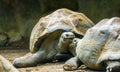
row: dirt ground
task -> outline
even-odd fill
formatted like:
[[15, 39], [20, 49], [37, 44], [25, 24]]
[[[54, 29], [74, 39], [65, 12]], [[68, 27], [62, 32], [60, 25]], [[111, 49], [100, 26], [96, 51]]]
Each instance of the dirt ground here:
[[[60, 62], [58, 63], [47, 63], [40, 65], [39, 65], [35, 67], [22, 68], [18, 68], [19, 71], [22, 72], [100, 72], [100, 71], [93, 71], [88, 69], [84, 69], [84, 70], [79, 69], [75, 71], [64, 71], [62, 67], [63, 67], [64, 62]], [[12, 61], [16, 58], [24, 55], [28, 53], [30, 51], [27, 49], [0, 49], [0, 55], [4, 56], [4, 57], [10, 61], [12, 64]], [[101, 72], [104, 72], [102, 70]]]

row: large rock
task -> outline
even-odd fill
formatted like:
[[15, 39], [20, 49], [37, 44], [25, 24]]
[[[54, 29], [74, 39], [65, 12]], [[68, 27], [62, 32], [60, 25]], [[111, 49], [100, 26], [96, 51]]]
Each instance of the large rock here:
[[5, 33], [0, 33], [0, 46], [6, 46], [8, 43], [9, 38], [7, 34]]

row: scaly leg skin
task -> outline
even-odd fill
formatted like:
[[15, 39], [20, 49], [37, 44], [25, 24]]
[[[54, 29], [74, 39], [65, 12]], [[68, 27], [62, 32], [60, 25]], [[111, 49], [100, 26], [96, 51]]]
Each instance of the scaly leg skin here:
[[72, 57], [74, 56], [68, 53], [63, 54], [63, 53], [58, 52], [54, 58], [54, 60], [58, 60], [58, 62], [65, 61], [71, 58]]
[[120, 61], [108, 61], [107, 64], [108, 65], [106, 69], [106, 72], [120, 72]]
[[65, 65], [64, 63], [63, 69], [67, 71], [71, 71], [76, 70], [79, 66], [83, 64], [78, 57], [74, 57], [65, 62]]
[[16, 67], [30, 67], [35, 66], [40, 62], [42, 62], [45, 58], [45, 51], [43, 51], [39, 50], [39, 51], [33, 54], [22, 56], [24, 57], [17, 58], [13, 61], [13, 65]]

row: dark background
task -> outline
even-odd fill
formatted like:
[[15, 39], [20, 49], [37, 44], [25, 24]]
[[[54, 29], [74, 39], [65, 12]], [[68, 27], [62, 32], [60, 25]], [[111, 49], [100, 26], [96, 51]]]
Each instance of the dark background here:
[[7, 47], [11, 46], [20, 47], [28, 47], [30, 34], [32, 29], [37, 22], [41, 17], [46, 15], [56, 10], [56, 9], [63, 8], [67, 8], [72, 10], [75, 11], [81, 12], [88, 16], [91, 20], [95, 23], [99, 22], [100, 20], [106, 18], [110, 18], [114, 16], [120, 17], [120, 1], [118, 0], [0, 0], [0, 47]]

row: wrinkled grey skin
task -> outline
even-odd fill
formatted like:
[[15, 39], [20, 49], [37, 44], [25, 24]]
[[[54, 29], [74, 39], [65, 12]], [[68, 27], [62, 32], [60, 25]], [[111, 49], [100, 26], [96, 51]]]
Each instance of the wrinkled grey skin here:
[[77, 44], [76, 51], [77, 55], [66, 62], [64, 66], [62, 67], [66, 70], [74, 70], [78, 68], [81, 64], [84, 64], [89, 68], [97, 70], [106, 70], [106, 72], [119, 72], [120, 70], [120, 43], [119, 45], [120, 41], [120, 18], [116, 17], [114, 17], [110, 19], [104, 19], [97, 24], [93, 27], [88, 30], [82, 40], [80, 40]]
[[[55, 46], [57, 46], [56, 49], [57, 51], [56, 52], [58, 52], [58, 53], [55, 53], [57, 54], [53, 53], [56, 51], [53, 50], [51, 53], [51, 54], [48, 55], [56, 54], [52, 56], [54, 57], [52, 57], [47, 59], [47, 61], [45, 58], [44, 61], [41, 61], [42, 62], [48, 61], [52, 61], [53, 59], [53, 61], [59, 59], [57, 60], [61, 59], [59, 60], [65, 60], [70, 58], [74, 55], [67, 53], [71, 51], [71, 53], [75, 54], [75, 47], [73, 46], [72, 50], [69, 46], [72, 42], [74, 46], [74, 44], [76, 44], [77, 39], [76, 39], [74, 34], [71, 32], [63, 32], [60, 37], [58, 44]], [[41, 48], [37, 53], [30, 55], [32, 54], [25, 55], [24, 57], [16, 58], [15, 60], [14, 63], [17, 63], [18, 64], [18, 65], [14, 64], [14, 66], [19, 67], [23, 66], [22, 67], [37, 65], [36, 64], [40, 63], [40, 59], [40, 57], [42, 53], [41, 52]], [[17, 59], [19, 59], [19, 61], [22, 61], [20, 59], [21, 59], [25, 58], [25, 61], [24, 59], [25, 64], [22, 62], [22, 65], [21, 62], [19, 62], [18, 61]], [[45, 55], [46, 57], [47, 53], [46, 55], [44, 53], [43, 57], [43, 59]], [[32, 60], [29, 59], [30, 57], [31, 59]], [[37, 57], [38, 60], [36, 60]], [[44, 49], [43, 52], [45, 51]], [[47, 58], [48, 57], [50, 56], [47, 56]], [[19, 64], [18, 63], [21, 63], [20, 64]], [[16, 61], [18, 62], [16, 62], [15, 61]]]
[[71, 55], [76, 56], [76, 51], [77, 43], [82, 40], [79, 38], [74, 38], [72, 42], [69, 46], [69, 51], [73, 54]]
[[58, 52], [56, 56], [55, 57], [56, 59], [60, 59], [67, 60], [72, 57], [76, 55], [76, 47], [79, 40], [80, 42], [80, 39], [79, 38], [75, 38], [75, 34], [71, 32], [66, 32], [62, 33], [62, 34], [59, 41], [58, 46]]
[[[19, 59], [19, 60], [20, 61], [23, 61], [21, 60], [20, 59], [21, 59], [25, 58], [24, 63], [22, 62], [23, 63], [23, 64], [19, 64], [19, 66], [17, 66], [15, 63], [14, 66], [19, 67], [22, 66], [23, 67], [35, 65], [39, 63], [41, 58], [40, 59], [41, 55], [41, 53], [42, 55], [43, 53], [42, 58], [44, 58], [44, 61], [40, 61], [43, 62], [48, 61], [52, 61], [52, 58], [54, 61], [54, 57], [56, 59], [59, 57], [64, 56], [62, 57], [66, 56], [66, 57], [70, 55], [68, 53], [67, 55], [69, 44], [72, 43], [73, 38], [74, 40], [75, 35], [71, 32], [63, 32], [61, 36], [60, 37], [60, 41], [59, 39], [58, 46], [56, 43], [56, 47], [57, 45], [58, 47], [57, 46], [58, 50], [56, 48], [57, 51], [56, 52], [58, 51], [58, 54], [57, 52], [56, 54], [54, 50], [50, 52], [52, 53], [50, 54], [46, 57], [49, 57], [46, 59], [45, 57], [46, 55], [43, 54], [45, 50], [46, 49], [41, 50], [41, 49], [36, 53], [32, 55], [30, 54], [24, 56], [24, 57], [17, 58], [14, 60], [18, 61], [17, 59]], [[31, 58], [31, 60], [28, 59]], [[37, 57], [38, 60], [36, 60]], [[25, 62], [25, 65], [22, 65], [24, 64]], [[53, 53], [53, 57], [52, 55]], [[50, 57], [48, 56], [50, 55]], [[18, 62], [20, 63], [21, 63], [21, 62]], [[67, 54], [64, 54], [65, 53]]]
[[[73, 41], [73, 40], [75, 37], [74, 33], [70, 32], [63, 32], [60, 37], [58, 44], [58, 48], [57, 49], [58, 53], [57, 54], [56, 53], [55, 60], [59, 59], [57, 60], [67, 60], [73, 56], [74, 55], [70, 54], [70, 46], [69, 46]], [[75, 49], [73, 52], [75, 53]]]
[[57, 50], [63, 53], [66, 53], [70, 51], [68, 50], [69, 48], [68, 49], [69, 46], [72, 42], [75, 37], [75, 35], [71, 32], [66, 32], [62, 33], [62, 34], [59, 41], [58, 45], [58, 49], [60, 50]]

